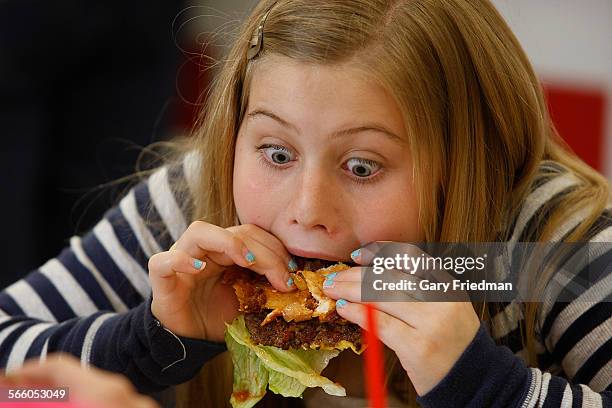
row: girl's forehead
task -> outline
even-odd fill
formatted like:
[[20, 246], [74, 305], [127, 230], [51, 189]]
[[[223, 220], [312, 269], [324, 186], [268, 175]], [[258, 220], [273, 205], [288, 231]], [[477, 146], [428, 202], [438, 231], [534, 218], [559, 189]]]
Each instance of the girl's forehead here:
[[315, 123], [337, 127], [354, 125], [356, 121], [366, 123], [379, 123], [393, 133], [402, 137], [404, 132], [404, 123], [400, 109], [392, 95], [362, 70], [348, 64], [338, 65], [306, 64], [284, 57], [272, 57], [258, 62], [250, 83], [248, 106], [248, 112], [265, 110], [273, 113], [285, 121], [298, 127], [311, 127]]
[[[318, 92], [325, 91], [340, 91], [339, 86], [351, 85], [347, 90], [359, 90], [369, 83], [373, 89], [377, 83], [367, 75], [367, 71], [362, 68], [358, 69], [356, 65], [348, 63], [340, 64], [320, 64], [305, 62], [281, 56], [272, 55], [258, 61], [253, 71], [253, 81], [265, 86], [282, 85], [293, 88], [300, 83], [305, 89], [313, 86]], [[331, 83], [339, 87], [330, 88], [325, 86]]]

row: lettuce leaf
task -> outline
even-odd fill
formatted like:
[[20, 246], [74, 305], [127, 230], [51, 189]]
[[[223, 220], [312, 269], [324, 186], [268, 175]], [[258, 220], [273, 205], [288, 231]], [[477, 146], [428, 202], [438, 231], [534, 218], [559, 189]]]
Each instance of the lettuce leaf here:
[[274, 370], [269, 370], [269, 389], [273, 392], [281, 395], [285, 397], [301, 397], [303, 393], [307, 387], [299, 382], [298, 380], [292, 377], [287, 376], [279, 372]]
[[230, 401], [234, 408], [250, 408], [265, 395], [266, 385], [273, 392], [288, 397], [300, 397], [307, 387], [321, 387], [328, 394], [339, 396], [346, 396], [346, 391], [342, 386], [321, 375], [321, 371], [327, 366], [330, 360], [339, 354], [340, 350], [331, 350], [295, 349], [285, 350], [272, 346], [257, 345], [252, 340], [245, 324], [243, 315], [239, 315], [226, 330], [225, 339], [234, 364], [234, 385], [232, 397]]
[[237, 342], [230, 336], [226, 333], [225, 340], [233, 362], [233, 392], [230, 399], [231, 407], [240, 408], [251, 408], [265, 395], [268, 382], [268, 372], [259, 359], [256, 354], [247, 347]]

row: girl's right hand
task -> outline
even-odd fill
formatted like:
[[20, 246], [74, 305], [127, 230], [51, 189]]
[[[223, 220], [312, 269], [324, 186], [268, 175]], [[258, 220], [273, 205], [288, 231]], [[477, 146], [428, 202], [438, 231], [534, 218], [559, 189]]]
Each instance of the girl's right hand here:
[[221, 282], [222, 272], [232, 264], [247, 268], [266, 276], [274, 288], [281, 291], [289, 291], [293, 289], [289, 276], [291, 255], [287, 252], [283, 244], [274, 236], [256, 225], [248, 224], [225, 228], [201, 221], [195, 221], [188, 228], [170, 250], [153, 255], [148, 264], [153, 297], [151, 308], [153, 314], [163, 326], [180, 336], [222, 342], [225, 328], [224, 323], [229, 322], [238, 314], [238, 303], [232, 287]]

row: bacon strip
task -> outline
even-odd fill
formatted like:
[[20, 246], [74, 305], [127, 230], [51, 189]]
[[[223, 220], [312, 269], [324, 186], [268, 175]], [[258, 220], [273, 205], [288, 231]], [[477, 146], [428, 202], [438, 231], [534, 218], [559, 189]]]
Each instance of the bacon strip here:
[[270, 310], [261, 323], [262, 327], [281, 315], [287, 323], [292, 321], [299, 322], [318, 317], [321, 322], [327, 321], [335, 310], [335, 301], [324, 294], [322, 290], [322, 286], [326, 275], [330, 273], [348, 269], [347, 265], [340, 263], [326, 268], [322, 268], [315, 271], [301, 270], [292, 275], [297, 288], [294, 292], [280, 292], [274, 289], [265, 278], [248, 270], [236, 267], [225, 275], [224, 281], [233, 285], [240, 304], [240, 311], [251, 313], [257, 313], [261, 311]]

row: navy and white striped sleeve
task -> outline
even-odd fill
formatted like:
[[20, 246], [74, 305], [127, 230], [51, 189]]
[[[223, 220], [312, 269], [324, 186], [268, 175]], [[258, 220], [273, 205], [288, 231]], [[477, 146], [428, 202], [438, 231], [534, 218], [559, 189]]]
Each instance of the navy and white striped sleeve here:
[[155, 253], [168, 249], [186, 228], [186, 220], [178, 200], [186, 198], [177, 195], [172, 186], [171, 178], [184, 176], [184, 164], [173, 167], [162, 167], [130, 190], [117, 206], [109, 210], [90, 232], [82, 237], [75, 236], [70, 239], [70, 245], [57, 256], [0, 292], [0, 366], [9, 372], [21, 366], [26, 359], [34, 358], [45, 359], [49, 353], [61, 351], [77, 356], [84, 366], [92, 365], [127, 375], [141, 392], [156, 391], [185, 381], [195, 374], [205, 360], [224, 350], [224, 345], [174, 336], [157, 323], [150, 311], [151, 289], [148, 277], [147, 259]]
[[[543, 313], [541, 334], [549, 359], [561, 368], [563, 376], [555, 376], [537, 369], [532, 369], [532, 385], [534, 396], [539, 401], [570, 406], [612, 406], [612, 245], [612, 213], [609, 208], [599, 218], [591, 232], [589, 255], [588, 259], [568, 277], [563, 286], [563, 291], [572, 291], [571, 301], [543, 303]], [[589, 285], [580, 285], [581, 282], [589, 282]], [[570, 298], [567, 294], [561, 298]]]
[[[591, 285], [569, 302], [544, 302], [542, 335], [550, 355], [564, 370], [556, 376], [539, 368], [527, 367], [521, 358], [505, 346], [497, 346], [483, 325], [471, 343], [444, 379], [429, 392], [417, 399], [423, 407], [480, 407], [484, 406], [529, 408], [536, 407], [612, 407], [612, 251], [609, 244], [612, 240], [612, 219], [606, 211], [591, 242], [606, 243], [601, 253], [587, 260], [587, 264], [573, 275], [575, 280], [586, 279], [583, 273], [588, 273]], [[566, 286], [576, 288], [569, 279]]]
[[514, 354], [507, 346], [497, 346], [482, 324], [475, 337], [443, 380], [427, 393], [417, 398], [417, 402], [424, 408], [461, 407], [519, 407], [523, 408], [544, 407], [612, 407], [612, 393], [610, 390], [598, 392], [583, 384], [570, 383], [567, 379], [542, 372], [539, 368], [528, 368], [521, 358]]

